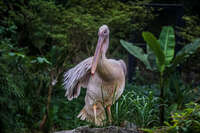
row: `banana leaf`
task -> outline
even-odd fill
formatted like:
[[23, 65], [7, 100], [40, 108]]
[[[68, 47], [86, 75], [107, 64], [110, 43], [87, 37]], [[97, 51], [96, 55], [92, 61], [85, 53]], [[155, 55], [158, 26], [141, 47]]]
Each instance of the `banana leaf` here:
[[165, 65], [168, 66], [169, 66], [174, 56], [175, 39], [174, 31], [172, 27], [170, 26], [164, 26], [162, 29], [159, 39], [160, 44], [165, 56]]
[[160, 72], [163, 72], [165, 68], [165, 56], [162, 49], [161, 49], [159, 41], [158, 42], [156, 38], [152, 33], [148, 32], [144, 32], [142, 33], [144, 40], [145, 40], [147, 44], [154, 53], [157, 59], [157, 64]]
[[196, 39], [193, 43], [185, 45], [176, 55], [173, 61], [171, 66], [174, 67], [178, 66], [180, 64], [188, 58], [193, 54], [196, 52], [197, 52], [198, 49], [200, 49], [200, 38], [198, 39]]
[[152, 70], [152, 69], [149, 62], [147, 56], [148, 58], [147, 54], [145, 54], [142, 48], [135, 46], [133, 44], [123, 40], [120, 40], [120, 42], [125, 49], [131, 54], [141, 61], [146, 65], [147, 69]]
[[156, 57], [154, 53], [149, 47], [150, 46], [146, 45], [147, 51], [147, 53], [148, 57], [147, 57], [151, 67], [153, 71], [158, 70], [157, 68], [156, 61]]

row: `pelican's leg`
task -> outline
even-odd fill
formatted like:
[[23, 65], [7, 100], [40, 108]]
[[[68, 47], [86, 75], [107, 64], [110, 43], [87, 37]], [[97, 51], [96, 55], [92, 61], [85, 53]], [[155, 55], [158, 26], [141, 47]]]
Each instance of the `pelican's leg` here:
[[107, 110], [109, 122], [112, 123], [112, 119], [111, 110], [111, 105], [108, 105], [106, 108]]
[[96, 114], [97, 105], [95, 104], [94, 103], [93, 108], [95, 120], [95, 125], [97, 125], [97, 121]]

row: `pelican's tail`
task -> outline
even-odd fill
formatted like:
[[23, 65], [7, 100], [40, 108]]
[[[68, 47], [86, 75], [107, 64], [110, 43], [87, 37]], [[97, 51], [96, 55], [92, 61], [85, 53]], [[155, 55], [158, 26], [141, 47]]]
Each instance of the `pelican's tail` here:
[[105, 111], [103, 110], [98, 110], [98, 113], [96, 115], [96, 120], [95, 122], [95, 117], [94, 112], [91, 111], [93, 110], [87, 110], [86, 105], [81, 111], [77, 117], [78, 118], [80, 118], [82, 120], [86, 120], [86, 121], [94, 123], [98, 126], [103, 126], [106, 118], [105, 113]]

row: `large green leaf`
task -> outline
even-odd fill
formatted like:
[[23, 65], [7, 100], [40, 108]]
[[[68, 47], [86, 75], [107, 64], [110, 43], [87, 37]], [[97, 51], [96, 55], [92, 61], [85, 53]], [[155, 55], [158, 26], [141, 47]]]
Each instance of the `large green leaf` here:
[[142, 48], [135, 46], [131, 43], [127, 42], [123, 40], [120, 40], [120, 42], [125, 49], [131, 54], [141, 61], [146, 65], [147, 69], [150, 69], [151, 71], [151, 67], [147, 57], [148, 57], [147, 54], [145, 54]]
[[175, 58], [172, 63], [172, 67], [175, 67], [181, 63], [186, 59], [190, 57], [190, 55], [195, 54], [193, 53], [197, 52], [197, 49], [200, 49], [200, 38], [198, 39], [196, 39], [193, 43], [189, 44], [188, 44], [185, 46], [177, 53]]
[[159, 39], [160, 44], [165, 56], [165, 65], [168, 65], [166, 66], [170, 65], [171, 62], [174, 56], [175, 39], [174, 31], [173, 27], [169, 26], [164, 26], [162, 29]]
[[156, 61], [156, 57], [153, 51], [152, 51], [148, 45], [146, 45], [147, 50], [148, 60], [152, 69], [153, 70], [157, 70]]
[[165, 56], [161, 48], [159, 43], [156, 38], [152, 33], [148, 32], [143, 32], [142, 34], [144, 39], [150, 48], [154, 53], [155, 54], [158, 61], [157, 61], [158, 63], [157, 64], [160, 72], [163, 72], [165, 67]]

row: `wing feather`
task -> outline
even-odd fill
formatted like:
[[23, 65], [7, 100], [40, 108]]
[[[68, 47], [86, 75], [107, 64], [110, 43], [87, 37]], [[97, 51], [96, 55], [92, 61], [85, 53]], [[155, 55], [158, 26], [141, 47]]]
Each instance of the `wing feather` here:
[[123, 60], [119, 60], [121, 66], [122, 66], [125, 76], [126, 76], [127, 72], [127, 68], [125, 62]]
[[86, 88], [87, 86], [90, 75], [90, 71], [92, 63], [92, 57], [90, 57], [81, 62], [73, 68], [72, 68], [68, 71], [64, 73], [64, 81], [63, 83], [64, 87], [66, 90], [65, 96], [67, 96], [68, 100], [73, 100], [71, 99], [76, 98], [80, 95], [80, 91], [81, 87], [82, 87]]

